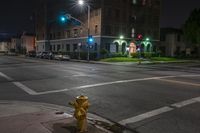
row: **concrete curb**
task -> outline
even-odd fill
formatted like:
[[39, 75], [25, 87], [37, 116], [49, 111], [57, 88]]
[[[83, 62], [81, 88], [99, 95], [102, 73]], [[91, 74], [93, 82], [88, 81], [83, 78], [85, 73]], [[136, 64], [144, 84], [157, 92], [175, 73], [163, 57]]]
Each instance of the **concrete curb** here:
[[[51, 120], [51, 121], [55, 119], [56, 120], [63, 119], [63, 118], [71, 120], [73, 116], [73, 109], [69, 107], [61, 106], [52, 104], [44, 103], [32, 102], [18, 101], [0, 100], [0, 122], [2, 122], [5, 118], [6, 120], [10, 119], [10, 120], [16, 117], [22, 119], [21, 117], [25, 116], [25, 118], [28, 116], [32, 116], [39, 114], [43, 116], [45, 118], [40, 118], [46, 121]], [[109, 125], [113, 125], [113, 123], [101, 117], [94, 114], [88, 113], [88, 120], [90, 124], [88, 125], [92, 125], [97, 129], [102, 131], [102, 133], [113, 133], [101, 126], [95, 124], [94, 121], [100, 121]], [[51, 114], [54, 115], [57, 113], [61, 115], [59, 118], [59, 119], [53, 116], [50, 117], [46, 119], [46, 115], [47, 116]], [[4, 122], [4, 127], [2, 130], [0, 127], [0, 131], [3, 130], [4, 132], [7, 125]], [[32, 122], [35, 123], [38, 121], [33, 118]], [[42, 126], [38, 126], [38, 130], [41, 130], [39, 129], [43, 127]], [[13, 121], [16, 125], [17, 120]], [[10, 125], [11, 124], [8, 124], [8, 128]]]
[[[58, 105], [46, 103], [31, 102], [21, 101], [14, 101], [4, 100], [0, 100], [0, 117], [16, 115], [21, 114], [28, 113], [32, 113], [40, 111], [53, 111], [64, 112], [72, 116], [74, 111], [74, 109], [72, 108]], [[88, 113], [88, 119], [92, 120], [96, 120], [105, 122], [111, 124], [115, 124], [110, 121], [97, 115], [90, 113]], [[6, 112], [5, 106], [13, 106], [9, 108], [13, 111], [11, 112], [7, 110]], [[4, 109], [2, 111], [1, 108], [3, 105], [4, 107]], [[21, 109], [20, 110], [20, 105], [23, 108]]]

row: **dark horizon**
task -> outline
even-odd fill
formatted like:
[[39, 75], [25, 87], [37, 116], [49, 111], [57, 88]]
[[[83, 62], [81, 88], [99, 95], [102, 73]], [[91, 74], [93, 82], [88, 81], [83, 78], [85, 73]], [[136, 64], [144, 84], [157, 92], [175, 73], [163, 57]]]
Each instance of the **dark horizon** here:
[[[36, 3], [36, 0], [28, 0], [30, 1], [24, 0], [13, 1], [9, 0], [2, 0], [0, 7], [0, 14], [1, 18], [0, 25], [0, 33], [21, 33], [25, 31], [28, 32], [33, 32], [34, 30], [34, 20], [30, 18], [33, 16], [34, 11], [34, 7]], [[170, 1], [166, 0], [162, 0], [161, 12], [160, 27], [162, 28], [166, 27], [175, 28], [181, 28], [187, 18], [188, 18], [191, 11], [196, 8], [199, 8], [200, 2], [200, 1], [194, 0], [181, 1], [181, 5], [179, 0]]]

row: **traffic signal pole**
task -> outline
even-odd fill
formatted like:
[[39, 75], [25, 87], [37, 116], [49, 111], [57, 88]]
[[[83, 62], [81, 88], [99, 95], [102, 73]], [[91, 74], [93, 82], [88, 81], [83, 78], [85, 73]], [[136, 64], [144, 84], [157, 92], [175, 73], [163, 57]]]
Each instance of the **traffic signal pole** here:
[[[88, 4], [87, 8], [88, 6], [88, 38], [90, 34], [90, 6]], [[87, 43], [88, 43], [88, 48], [87, 61], [91, 60], [90, 59], [90, 46], [89, 42], [90, 44], [89, 39]]]

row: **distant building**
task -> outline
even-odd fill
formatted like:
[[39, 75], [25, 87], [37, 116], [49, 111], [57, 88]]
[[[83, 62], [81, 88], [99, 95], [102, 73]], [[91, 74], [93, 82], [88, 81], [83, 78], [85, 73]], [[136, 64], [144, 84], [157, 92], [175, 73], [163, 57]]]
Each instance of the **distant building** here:
[[11, 43], [9, 42], [11, 41], [7, 41], [3, 40], [5, 41], [0, 41], [0, 53], [7, 53], [9, 51], [9, 47]]
[[24, 54], [28, 52], [28, 51], [32, 51], [35, 50], [35, 36], [34, 35], [24, 34], [21, 36], [21, 47], [22, 51]]
[[159, 49], [161, 53], [166, 56], [173, 56], [171, 57], [178, 56], [188, 56], [192, 54], [195, 49], [190, 45], [187, 44], [184, 39], [182, 31], [178, 29], [170, 28], [162, 28], [161, 31], [160, 43], [158, 47], [158, 51]]
[[11, 40], [10, 51], [14, 52], [19, 53], [21, 48], [21, 39], [16, 37], [12, 37]]
[[[136, 36], [136, 35], [141, 34], [145, 38], [147, 37], [151, 39], [151, 44], [156, 44], [159, 40], [160, 32], [159, 28], [160, 12], [160, 0], [91, 0], [90, 7], [91, 5], [90, 20], [90, 33], [94, 38], [95, 41], [93, 45], [90, 49], [90, 52], [96, 54], [98, 58], [101, 50], [105, 49], [110, 52], [115, 53], [125, 54], [129, 46]], [[87, 24], [87, 10], [81, 14], [81, 7], [75, 7], [73, 13], [69, 1], [58, 0], [54, 1], [53, 0], [49, 0], [48, 3], [38, 3], [38, 6], [36, 18], [36, 50], [39, 51], [55, 51], [53, 52], [61, 51], [69, 53], [73, 55], [79, 51], [83, 52], [87, 52], [87, 37], [88, 33]], [[63, 12], [68, 13], [82, 21], [85, 24], [80, 26], [76, 25], [74, 21], [69, 21], [64, 24], [59, 22], [58, 19], [59, 15], [63, 13]], [[122, 35], [124, 38], [122, 39], [118, 38]], [[148, 46], [144, 45], [146, 50]]]

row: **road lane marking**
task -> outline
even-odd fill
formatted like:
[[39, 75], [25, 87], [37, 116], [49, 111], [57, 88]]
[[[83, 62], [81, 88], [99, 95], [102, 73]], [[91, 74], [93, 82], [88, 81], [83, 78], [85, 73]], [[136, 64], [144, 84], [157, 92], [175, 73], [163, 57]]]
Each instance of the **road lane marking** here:
[[38, 93], [34, 91], [30, 89], [30, 88], [19, 82], [11, 82], [18, 87], [26, 92], [31, 95], [36, 95]]
[[173, 110], [173, 108], [167, 107], [168, 106], [164, 107], [150, 111], [151, 112], [147, 112], [143, 114], [136, 116], [123, 120], [119, 122], [121, 125], [125, 125], [129, 123], [133, 123], [138, 122], [151, 117], [161, 114], [168, 112]]
[[195, 98], [196, 101], [200, 102], [200, 97], [196, 97], [198, 98]]
[[194, 83], [185, 82], [181, 81], [174, 80], [164, 79], [157, 79], [162, 81], [174, 83], [187, 85], [198, 86], [199, 88], [200, 84]]
[[200, 76], [200, 75], [181, 75], [177, 76], [168, 76], [154, 77], [146, 78], [136, 79], [124, 80], [116, 81], [108, 82], [93, 84], [80, 86], [71, 88], [67, 88], [63, 89], [50, 91], [40, 92], [36, 92], [37, 94], [35, 95], [39, 95], [46, 94], [55, 93], [69, 91], [84, 89], [89, 88], [101, 86], [116, 84], [124, 83], [133, 82], [145, 81], [152, 80], [157, 80], [169, 78], [182, 77], [187, 77]]
[[12, 81], [13, 79], [5, 74], [1, 72], [0, 71], [0, 76], [8, 80], [8, 81]]
[[187, 100], [170, 105], [173, 107], [179, 108], [192, 104], [197, 102], [198, 101], [194, 99], [191, 99]]
[[[132, 123], [132, 124], [137, 122], [142, 121], [149, 118], [162, 114], [168, 112], [175, 110], [177, 108], [179, 108], [190, 105], [195, 103], [200, 102], [200, 97], [196, 97], [194, 98], [193, 98], [183, 101], [172, 104], [170, 106], [166, 106], [150, 111], [136, 116], [122, 120], [118, 122], [120, 124], [125, 126], [126, 125]], [[174, 106], [175, 108], [173, 108]]]
[[38, 92], [36, 95], [46, 94], [55, 93], [67, 91], [77, 90], [82, 89], [95, 87], [108, 85], [115, 84], [123, 83], [132, 82], [143, 81], [157, 79], [164, 78], [168, 78], [173, 77], [175, 76], [165, 76], [161, 77], [154, 77], [146, 78], [138, 79], [124, 80], [109, 82], [100, 83], [87, 85], [80, 86], [71, 88], [67, 88], [58, 90], [48, 91], [42, 92]]

